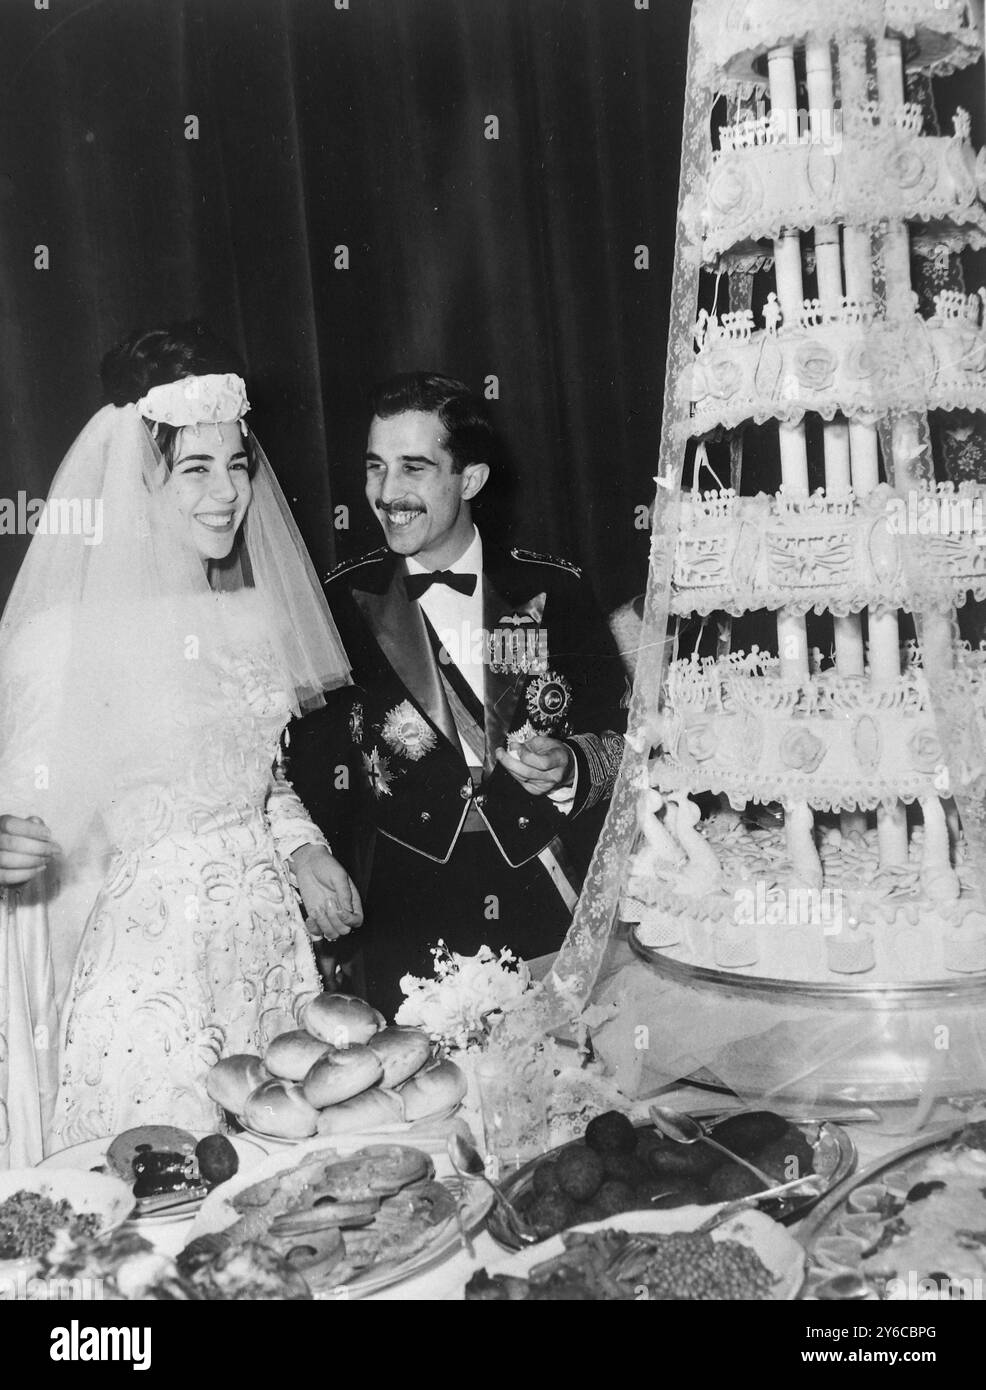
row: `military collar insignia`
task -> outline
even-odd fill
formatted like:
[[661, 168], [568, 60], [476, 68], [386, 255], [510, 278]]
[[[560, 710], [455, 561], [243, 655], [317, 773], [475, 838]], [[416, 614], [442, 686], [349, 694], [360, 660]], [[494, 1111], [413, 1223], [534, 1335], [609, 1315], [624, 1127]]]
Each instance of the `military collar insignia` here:
[[511, 556], [515, 559], [523, 562], [553, 566], [567, 571], [576, 577], [581, 578], [581, 568], [568, 560], [543, 553], [531, 551], [520, 547], [513, 547], [510, 552]]
[[325, 577], [323, 583], [327, 584], [340, 577], [364, 566], [380, 562], [391, 554], [388, 547], [383, 546], [365, 554], [345, 560], [336, 565]]

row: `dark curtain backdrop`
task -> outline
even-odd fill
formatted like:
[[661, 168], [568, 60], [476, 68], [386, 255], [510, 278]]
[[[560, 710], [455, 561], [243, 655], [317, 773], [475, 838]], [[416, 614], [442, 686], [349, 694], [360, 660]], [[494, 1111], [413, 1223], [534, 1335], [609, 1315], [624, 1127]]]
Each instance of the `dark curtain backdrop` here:
[[[40, 12], [30, 0], [0, 0], [3, 101], [0, 156], [2, 355], [1, 496], [43, 495], [59, 458], [100, 401], [97, 371], [100, 353], [135, 326], [175, 317], [201, 315], [240, 349], [249, 365], [255, 426], [284, 484], [319, 569], [379, 541], [361, 493], [366, 389], [392, 371], [433, 366], [480, 386], [489, 374], [500, 378], [500, 400], [492, 405], [512, 458], [512, 499], [519, 534], [528, 545], [579, 559], [606, 604], [618, 603], [644, 587], [648, 535], [634, 526], [634, 508], [651, 501], [658, 445], [689, 0], [654, 0], [642, 11], [630, 0], [353, 0], [341, 11], [334, 0], [53, 0]], [[0, 536], [0, 601], [4, 600], [26, 541]], [[49, 246], [50, 269], [34, 269], [35, 246]], [[634, 247], [649, 247], [650, 269], [634, 269]], [[334, 247], [349, 247], [349, 270], [334, 268]], [[338, 506], [350, 508], [349, 530], [333, 526]], [[483, 138], [489, 115], [499, 119], [499, 140]], [[185, 139], [187, 116], [198, 117], [199, 139]]]

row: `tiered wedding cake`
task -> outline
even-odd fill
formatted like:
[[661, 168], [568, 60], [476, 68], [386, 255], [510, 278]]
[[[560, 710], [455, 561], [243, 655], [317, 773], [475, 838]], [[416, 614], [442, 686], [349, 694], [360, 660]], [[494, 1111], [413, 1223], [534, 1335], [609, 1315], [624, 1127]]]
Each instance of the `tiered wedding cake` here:
[[[986, 971], [986, 919], [961, 788], [973, 788], [983, 775], [981, 727], [986, 727], [986, 650], [960, 639], [957, 611], [986, 597], [986, 483], [936, 481], [928, 412], [986, 412], [986, 291], [934, 286], [928, 267], [956, 268], [962, 248], [986, 246], [986, 161], [973, 155], [968, 114], [956, 110], [949, 133], [937, 134], [930, 80], [983, 56], [981, 17], [965, 0], [696, 0], [691, 81], [727, 100], [726, 121], [684, 211], [702, 265], [729, 276], [730, 312], [701, 311], [678, 397], [689, 402], [694, 487], [675, 499], [659, 490], [658, 505], [678, 508], [667, 613], [713, 616], [717, 654], [671, 662], [657, 718], [642, 732], [662, 749], [637, 777], [638, 840], [623, 886], [619, 915], [654, 958], [740, 977], [872, 985], [954, 980]], [[774, 492], [741, 496], [742, 441], [753, 431], [762, 456], [778, 455]], [[776, 637], [745, 653], [730, 650], [730, 619], [759, 610], [776, 615]], [[734, 485], [708, 492], [716, 449]]]

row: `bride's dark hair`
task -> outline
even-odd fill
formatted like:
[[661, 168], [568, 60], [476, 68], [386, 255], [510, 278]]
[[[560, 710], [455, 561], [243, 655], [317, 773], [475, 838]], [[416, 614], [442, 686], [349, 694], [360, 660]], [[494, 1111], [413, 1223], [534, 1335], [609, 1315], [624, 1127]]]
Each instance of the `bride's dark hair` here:
[[[106, 403], [119, 406], [138, 402], [152, 387], [169, 384], [184, 377], [231, 373], [245, 377], [245, 368], [239, 355], [199, 320], [188, 320], [134, 332], [107, 352], [101, 361], [100, 374]], [[178, 427], [161, 424], [155, 434], [155, 439], [169, 466], [173, 463]], [[251, 466], [254, 458], [248, 442]]]

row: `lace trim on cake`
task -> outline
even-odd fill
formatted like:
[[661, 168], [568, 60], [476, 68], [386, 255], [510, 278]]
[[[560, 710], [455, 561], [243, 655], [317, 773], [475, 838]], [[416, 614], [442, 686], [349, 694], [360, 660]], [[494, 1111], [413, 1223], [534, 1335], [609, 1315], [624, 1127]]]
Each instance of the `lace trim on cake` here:
[[751, 418], [759, 424], [772, 418], [796, 423], [809, 410], [830, 419], [837, 413], [870, 422], [893, 409], [986, 410], [986, 329], [978, 324], [981, 297], [958, 295], [961, 310], [946, 300], [952, 291], [937, 296], [943, 311], [932, 318], [866, 322], [867, 306], [861, 302], [830, 309], [816, 301], [805, 301], [798, 323], [777, 327], [777, 303], [764, 306], [770, 328], [753, 331], [752, 320], [698, 323], [695, 336], [702, 343], [686, 383], [692, 410], [690, 432], [699, 436], [718, 427], [732, 428]]
[[[966, 602], [970, 590], [976, 598], [986, 598], [986, 484], [924, 484], [904, 496], [884, 483], [861, 499], [849, 493], [830, 497], [820, 490], [808, 497], [784, 494], [740, 497], [732, 489], [682, 497], [680, 530], [676, 552], [672, 612], [705, 614], [718, 609], [737, 614], [758, 609], [832, 612], [842, 617], [868, 607], [945, 612]], [[901, 542], [905, 535], [911, 552], [909, 569], [905, 572]]]
[[[722, 658], [693, 656], [669, 663], [667, 679], [668, 702], [674, 709], [691, 708], [696, 710], [741, 708], [806, 715], [837, 715], [901, 709], [917, 714], [929, 710], [928, 687], [918, 646], [912, 640], [904, 644], [903, 653], [906, 669], [896, 680], [875, 682], [867, 676], [848, 676], [831, 669], [792, 681], [783, 675], [779, 658], [753, 645], [749, 653], [734, 652]], [[968, 642], [954, 642], [954, 668], [935, 675], [936, 683], [970, 698], [986, 693], [986, 640], [974, 649]]]
[[935, 708], [916, 648], [909, 643], [904, 654], [909, 668], [896, 681], [875, 683], [868, 677], [843, 676], [832, 668], [796, 682], [782, 677], [778, 659], [753, 649], [751, 653], [674, 662], [669, 669], [663, 733], [665, 757], [655, 770], [659, 790], [709, 791], [726, 794], [738, 810], [747, 801], [803, 801], [818, 809], [849, 810], [923, 796], [949, 794], [951, 771], [963, 785], [979, 774], [975, 750], [986, 719], [986, 649], [957, 644], [955, 669], [936, 673], [936, 693], [947, 702], [953, 739], [946, 754], [939, 737]]
[[[734, 809], [740, 812], [748, 802], [806, 802], [815, 810], [838, 812], [859, 809], [869, 811], [884, 805], [893, 807], [899, 800], [909, 804], [920, 798], [937, 794], [934, 776], [898, 775], [885, 779], [853, 782], [839, 774], [838, 780], [828, 781], [819, 778], [817, 774], [798, 777], [781, 773], [772, 776], [760, 773], [746, 775], [731, 773], [720, 767], [687, 768], [669, 757], [662, 764], [659, 787], [662, 792], [686, 792], [691, 795], [703, 792], [725, 795]], [[930, 724], [920, 731], [935, 737]]]
[[986, 600], [986, 576], [975, 579], [958, 578], [952, 588], [940, 587], [937, 593], [923, 592], [915, 603], [907, 589], [889, 591], [876, 588], [840, 594], [829, 589], [796, 590], [774, 587], [768, 593], [755, 590], [742, 594], [733, 589], [676, 589], [672, 597], [670, 612], [677, 617], [696, 615], [707, 618], [714, 612], [725, 612], [734, 617], [763, 608], [776, 611], [782, 607], [799, 616], [811, 613], [841, 617], [857, 615], [867, 608], [878, 606], [912, 612], [916, 607], [925, 612], [947, 613], [953, 607], [964, 607], [970, 598], [975, 602]]
[[982, 193], [982, 161], [978, 166], [969, 142], [961, 137], [918, 137], [900, 129], [883, 127], [865, 132], [844, 132], [837, 141], [724, 151], [714, 156], [705, 193], [693, 192], [686, 201], [685, 229], [708, 262], [739, 242], [777, 237], [784, 228], [808, 231], [817, 225], [835, 222], [852, 225], [941, 219], [969, 225], [970, 235], [986, 228], [986, 213], [977, 198], [977, 176]]
[[807, 42], [835, 40], [838, 44], [891, 30], [915, 40], [913, 55], [909, 54], [908, 65], [941, 76], [976, 62], [982, 54], [983, 36], [973, 7], [963, 2], [937, 6], [933, 0], [725, 0], [696, 0], [696, 80], [713, 89], [727, 83], [762, 89], [766, 82], [756, 62], [770, 49], [782, 45], [802, 46]]

